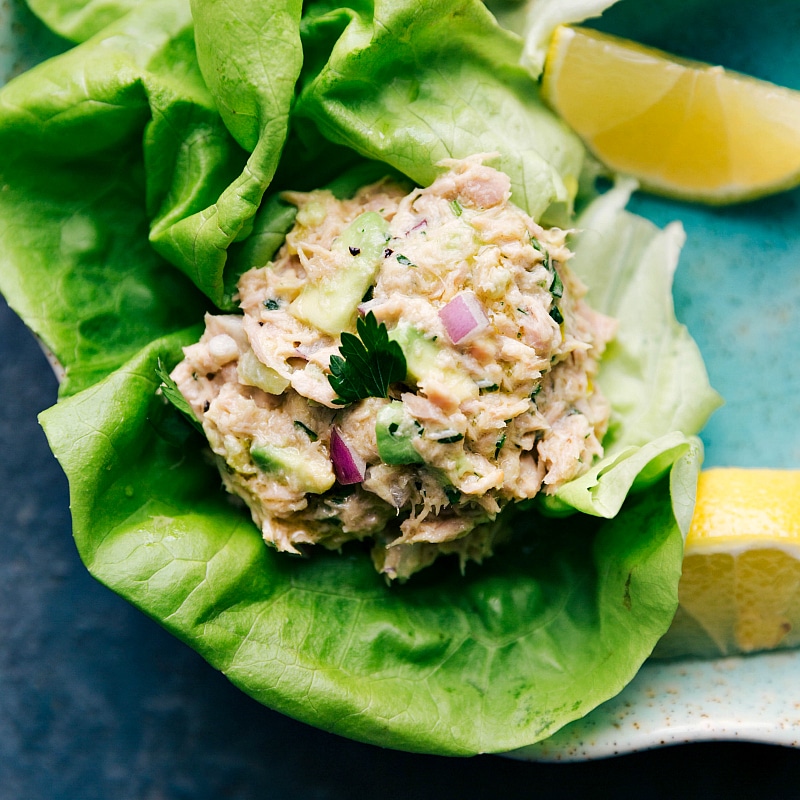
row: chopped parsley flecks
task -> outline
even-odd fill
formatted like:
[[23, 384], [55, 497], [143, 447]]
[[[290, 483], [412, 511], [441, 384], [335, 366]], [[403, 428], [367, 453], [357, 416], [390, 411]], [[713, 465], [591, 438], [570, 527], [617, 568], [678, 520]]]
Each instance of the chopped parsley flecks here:
[[464, 439], [464, 435], [460, 433], [455, 434], [436, 439], [437, 443], [447, 444], [454, 443], [460, 441]]
[[558, 299], [562, 298], [564, 288], [563, 283], [557, 270], [553, 268], [553, 279], [550, 287], [550, 291], [553, 297]]
[[312, 442], [316, 442], [318, 439], [318, 434], [312, 429], [299, 420], [294, 420], [294, 426], [299, 429], [304, 431]]
[[155, 369], [156, 375], [160, 382], [160, 389], [163, 397], [171, 403], [177, 410], [181, 412], [194, 428], [203, 433], [202, 425], [195, 415], [194, 411], [186, 400], [175, 382], [171, 377], [159, 358]]
[[530, 241], [533, 248], [542, 254], [543, 258], [543, 264], [545, 268], [549, 270], [551, 269], [550, 260], [550, 256], [549, 252], [542, 244], [539, 240], [534, 237], [530, 237]]

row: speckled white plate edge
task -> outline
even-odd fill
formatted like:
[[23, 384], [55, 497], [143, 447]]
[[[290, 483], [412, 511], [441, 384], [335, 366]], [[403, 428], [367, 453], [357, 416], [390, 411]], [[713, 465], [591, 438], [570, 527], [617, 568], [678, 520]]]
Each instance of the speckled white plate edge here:
[[636, 678], [619, 694], [582, 718], [568, 725], [546, 740], [505, 755], [520, 760], [564, 762], [605, 758], [670, 745], [708, 741], [735, 741], [764, 743], [794, 747], [800, 746], [800, 651], [781, 651], [709, 660], [654, 661], [645, 663]]

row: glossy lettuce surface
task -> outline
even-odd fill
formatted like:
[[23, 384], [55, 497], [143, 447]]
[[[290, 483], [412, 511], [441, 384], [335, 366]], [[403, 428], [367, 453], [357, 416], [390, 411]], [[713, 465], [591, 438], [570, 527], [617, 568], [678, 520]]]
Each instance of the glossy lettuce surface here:
[[460, 755], [511, 750], [542, 738], [621, 690], [668, 626], [676, 606], [682, 544], [703, 451], [695, 435], [717, 403], [696, 348], [672, 311], [671, 282], [682, 238], [679, 228], [661, 230], [623, 210], [629, 189], [622, 185], [589, 203], [575, 220], [574, 266], [590, 289], [594, 307], [620, 317], [620, 331], [600, 378], [615, 410], [606, 459], [539, 509], [511, 509], [504, 517], [514, 536], [493, 558], [461, 573], [446, 559], [402, 586], [388, 587], [358, 546], [297, 558], [269, 551], [245, 511], [228, 500], [198, 438], [157, 393], [156, 363], [172, 366], [198, 334], [204, 310], [232, 308], [237, 275], [270, 259], [294, 217], [279, 191], [319, 187], [346, 174], [335, 186], [340, 192], [391, 169], [428, 184], [440, 158], [488, 151], [511, 177], [515, 201], [537, 217], [567, 218], [575, 201], [585, 154], [577, 139], [541, 103], [524, 61], [524, 39], [498, 25], [480, 2], [284, 2], [155, 0], [94, 3], [36, 0], [32, 8], [74, 47], [20, 76], [0, 91], [0, 290], [66, 368], [60, 402], [41, 417], [50, 442], [70, 481], [75, 541], [90, 572], [182, 639], [258, 701], [310, 723], [356, 739], [409, 750]]

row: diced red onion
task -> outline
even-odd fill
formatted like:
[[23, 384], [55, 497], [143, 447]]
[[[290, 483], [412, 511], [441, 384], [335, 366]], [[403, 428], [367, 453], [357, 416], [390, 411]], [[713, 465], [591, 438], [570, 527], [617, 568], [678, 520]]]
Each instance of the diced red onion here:
[[363, 481], [366, 473], [366, 463], [342, 436], [338, 428], [334, 425], [331, 430], [330, 451], [330, 459], [338, 482], [343, 485], [359, 483]]
[[449, 337], [455, 345], [467, 338], [487, 328], [489, 324], [488, 318], [476, 295], [470, 291], [466, 291], [457, 295], [438, 312], [439, 316], [443, 323]]
[[405, 235], [407, 236], [412, 233], [423, 228], [426, 228], [428, 224], [426, 219], [424, 218], [407, 231]]

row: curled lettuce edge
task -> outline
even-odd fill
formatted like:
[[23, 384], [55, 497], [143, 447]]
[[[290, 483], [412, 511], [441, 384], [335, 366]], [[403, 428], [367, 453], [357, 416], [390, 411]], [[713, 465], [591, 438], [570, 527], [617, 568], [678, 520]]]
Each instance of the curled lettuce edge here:
[[527, 2], [511, 7], [501, 3], [488, 2], [489, 7], [494, 10], [499, 22], [509, 28], [520, 32], [524, 40], [524, 46], [519, 63], [526, 68], [534, 79], [538, 79], [543, 71], [550, 39], [556, 26], [582, 22], [600, 15], [619, 0], [527, 0]]

